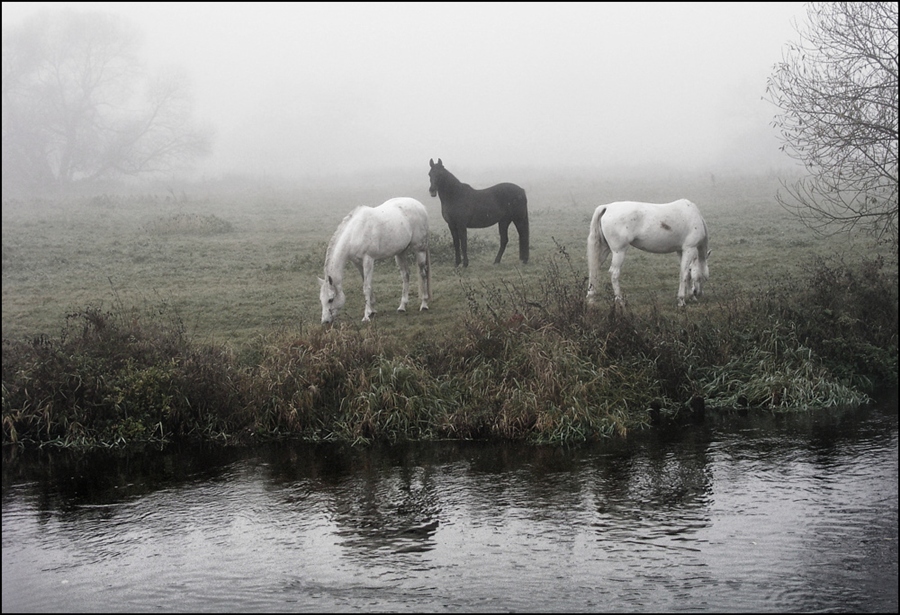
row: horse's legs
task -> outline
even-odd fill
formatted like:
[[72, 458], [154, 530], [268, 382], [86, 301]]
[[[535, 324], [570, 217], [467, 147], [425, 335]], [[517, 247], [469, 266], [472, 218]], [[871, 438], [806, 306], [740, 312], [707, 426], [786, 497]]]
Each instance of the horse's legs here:
[[395, 255], [395, 260], [400, 271], [400, 275], [402, 284], [402, 292], [400, 304], [397, 310], [399, 312], [405, 312], [409, 297], [409, 270], [406, 256], [406, 252], [402, 252], [402, 253]]
[[519, 255], [520, 261], [525, 265], [529, 259], [529, 227], [528, 218], [523, 219], [515, 220], [514, 222], [519, 238]]
[[419, 296], [421, 301], [420, 310], [428, 310], [428, 301], [430, 300], [429, 265], [428, 253], [427, 250], [421, 250], [416, 252], [416, 257], [419, 273]]
[[613, 251], [611, 265], [609, 270], [611, 275], [611, 281], [614, 293], [616, 303], [624, 303], [624, 299], [621, 292], [619, 281], [621, 268], [625, 257], [626, 251], [624, 248], [622, 251]]
[[368, 255], [363, 258], [361, 267], [363, 278], [363, 288], [365, 299], [365, 308], [363, 321], [369, 321], [371, 316], [377, 314], [374, 308], [375, 300], [372, 288], [372, 282], [374, 266], [374, 259]]
[[[462, 255], [462, 263], [464, 268], [468, 267], [467, 244], [467, 227], [463, 226], [458, 229], [459, 242], [460, 248]], [[457, 254], [457, 267], [459, 264], [459, 251]]]
[[493, 264], [500, 264], [502, 256], [508, 243], [508, 229], [510, 222], [509, 220], [501, 220], [498, 225], [500, 240], [500, 247], [497, 255]]
[[685, 298], [686, 290], [690, 284], [690, 268], [692, 260], [695, 258], [696, 250], [690, 249], [678, 252], [680, 259], [680, 276], [678, 293], [677, 298], [677, 303], [679, 307], [685, 306]]
[[451, 237], [452, 237], [455, 253], [455, 266], [459, 267], [461, 260], [461, 250], [460, 243], [461, 243], [459, 230], [454, 226], [450, 224]]

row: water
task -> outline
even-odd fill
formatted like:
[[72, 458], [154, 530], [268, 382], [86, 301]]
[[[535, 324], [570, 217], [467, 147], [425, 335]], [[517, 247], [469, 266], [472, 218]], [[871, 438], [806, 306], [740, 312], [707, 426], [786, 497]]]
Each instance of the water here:
[[444, 443], [361, 448], [282, 444], [250, 450], [189, 449], [137, 454], [5, 454], [2, 502], [2, 611], [516, 611], [898, 611], [898, 434], [896, 409], [864, 409], [788, 417], [774, 415], [711, 417], [702, 425], [662, 428], [618, 442], [568, 448], [508, 444]]

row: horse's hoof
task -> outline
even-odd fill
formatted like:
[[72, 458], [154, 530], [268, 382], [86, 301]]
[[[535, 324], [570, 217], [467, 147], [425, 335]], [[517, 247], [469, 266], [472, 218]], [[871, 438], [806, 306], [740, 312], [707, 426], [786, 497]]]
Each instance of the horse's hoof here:
[[407, 311], [405, 307], [398, 307], [397, 312], [405, 312]]

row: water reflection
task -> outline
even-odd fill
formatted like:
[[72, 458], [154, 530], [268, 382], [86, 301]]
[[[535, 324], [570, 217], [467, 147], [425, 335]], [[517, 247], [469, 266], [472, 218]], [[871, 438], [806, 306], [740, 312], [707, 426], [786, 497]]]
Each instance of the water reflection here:
[[890, 408], [802, 415], [708, 416], [704, 424], [657, 429], [620, 442], [570, 448], [452, 442], [356, 448], [338, 445], [275, 444], [252, 450], [177, 448], [134, 455], [107, 451], [90, 454], [3, 452], [3, 610], [204, 610], [286, 611], [357, 610], [543, 611], [550, 610], [897, 610], [897, 414]]

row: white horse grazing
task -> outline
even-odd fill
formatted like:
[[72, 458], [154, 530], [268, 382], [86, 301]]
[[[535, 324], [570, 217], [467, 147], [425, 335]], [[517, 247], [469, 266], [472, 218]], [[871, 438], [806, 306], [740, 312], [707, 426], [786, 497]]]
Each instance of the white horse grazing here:
[[680, 280], [677, 298], [679, 306], [684, 306], [686, 289], [690, 284], [692, 297], [696, 300], [702, 293], [702, 286], [709, 276], [707, 259], [709, 255], [707, 226], [696, 205], [684, 198], [667, 204], [656, 204], [627, 201], [611, 203], [597, 207], [592, 217], [587, 244], [587, 255], [589, 270], [589, 286], [587, 297], [592, 301], [596, 292], [600, 268], [608, 255], [612, 252], [610, 271], [615, 300], [620, 303], [624, 303], [619, 283], [620, 272], [628, 247], [632, 246], [648, 252], [661, 254], [677, 252], [680, 258]]
[[322, 310], [321, 323], [332, 323], [347, 299], [342, 288], [343, 269], [348, 260], [356, 266], [363, 278], [363, 288], [366, 300], [363, 321], [368, 321], [375, 314], [372, 281], [374, 262], [394, 256], [400, 270], [402, 282], [402, 295], [398, 311], [405, 311], [409, 297], [409, 270], [406, 255], [411, 251], [415, 253], [419, 271], [419, 294], [421, 301], [420, 310], [427, 310], [430, 297], [430, 267], [428, 215], [425, 206], [414, 198], [402, 197], [390, 199], [378, 207], [359, 206], [344, 218], [336, 230], [327, 248], [324, 269], [325, 279], [319, 278]]

